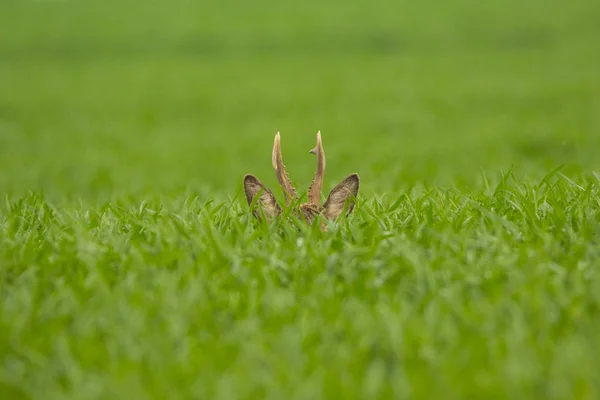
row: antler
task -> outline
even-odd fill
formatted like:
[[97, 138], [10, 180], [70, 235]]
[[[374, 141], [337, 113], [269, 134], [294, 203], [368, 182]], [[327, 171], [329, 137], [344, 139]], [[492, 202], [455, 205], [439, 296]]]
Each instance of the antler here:
[[308, 196], [309, 203], [319, 207], [321, 205], [320, 198], [322, 190], [323, 180], [325, 168], [325, 156], [322, 144], [321, 134], [320, 131], [317, 134], [317, 143], [315, 148], [309, 151], [311, 154], [315, 154], [317, 158], [317, 166], [316, 170], [315, 175], [309, 189]]
[[291, 201], [297, 197], [296, 192], [292, 184], [290, 179], [287, 174], [282, 159], [281, 149], [280, 142], [280, 134], [281, 133], [277, 132], [274, 141], [272, 156], [272, 164], [276, 174], [278, 180], [283, 189], [286, 201], [286, 205], [289, 205]]
[[[304, 218], [309, 225], [319, 214], [328, 220], [334, 220], [344, 212], [351, 213], [354, 208], [354, 201], [359, 191], [359, 178], [356, 173], [349, 175], [336, 186], [329, 194], [325, 203], [321, 205], [320, 199], [323, 183], [325, 168], [325, 158], [320, 131], [317, 134], [317, 140], [316, 147], [309, 152], [317, 156], [317, 168], [308, 193], [308, 201], [293, 210], [294, 215]], [[245, 175], [244, 180], [244, 189], [248, 204], [252, 205], [256, 198], [261, 211], [253, 210], [253, 214], [260, 219], [264, 215], [269, 220], [281, 215], [282, 210], [271, 191], [267, 188], [254, 175]], [[286, 172], [282, 159], [280, 140], [280, 133], [276, 132], [272, 155], [272, 164], [279, 182], [282, 187], [286, 200], [286, 205], [290, 206], [291, 201], [297, 198], [296, 192]], [[326, 230], [325, 224], [321, 223], [321, 229]]]

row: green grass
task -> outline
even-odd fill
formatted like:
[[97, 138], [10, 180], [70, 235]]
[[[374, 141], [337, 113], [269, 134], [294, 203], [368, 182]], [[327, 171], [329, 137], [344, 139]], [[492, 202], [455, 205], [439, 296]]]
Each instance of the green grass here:
[[534, 185], [518, 185], [508, 176], [495, 187], [473, 191], [435, 188], [408, 192], [394, 198], [375, 198], [361, 202], [354, 215], [322, 233], [317, 226], [299, 229], [284, 221], [270, 225], [256, 223], [237, 202], [216, 204], [195, 197], [106, 204], [96, 208], [57, 209], [36, 195], [8, 205], [9, 213], [2, 225], [2, 315], [3, 387], [36, 398], [334, 398], [424, 397], [443, 398], [596, 398], [599, 375], [595, 365], [599, 352], [600, 281], [598, 274], [600, 220], [599, 181], [595, 177], [575, 183], [559, 174]]
[[[23, 0], [0, 3], [0, 197], [0, 385], [1, 399], [132, 399], [505, 398], [594, 399], [600, 397], [600, 374], [595, 366], [600, 355], [600, 112], [600, 4], [596, 1], [550, 2], [539, 0], [420, 2], [357, 1], [257, 2], [84, 2]], [[316, 131], [321, 129], [327, 160], [324, 192], [345, 176], [356, 171], [362, 179], [355, 213], [331, 225], [328, 233], [288, 221], [260, 224], [249, 214], [241, 188], [244, 173], [255, 174], [281, 197], [269, 160], [273, 136], [279, 129], [287, 169], [300, 192], [306, 190], [314, 169], [313, 147]]]

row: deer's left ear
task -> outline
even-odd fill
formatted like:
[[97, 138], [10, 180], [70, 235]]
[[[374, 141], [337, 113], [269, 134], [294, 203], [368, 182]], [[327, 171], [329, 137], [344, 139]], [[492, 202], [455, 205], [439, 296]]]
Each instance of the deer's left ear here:
[[359, 187], [359, 178], [357, 174], [351, 174], [343, 180], [332, 190], [323, 206], [322, 215], [327, 219], [332, 220], [337, 218], [343, 212], [345, 207], [346, 207], [348, 215], [352, 212], [354, 207], [354, 201], [358, 193]]
[[244, 189], [249, 207], [253, 202], [257, 195], [259, 195], [257, 202], [258, 207], [252, 210], [253, 214], [259, 219], [261, 218], [261, 209], [267, 219], [271, 219], [277, 216], [281, 213], [281, 209], [272, 192], [266, 187], [262, 183], [259, 179], [252, 175], [246, 175], [244, 178]]

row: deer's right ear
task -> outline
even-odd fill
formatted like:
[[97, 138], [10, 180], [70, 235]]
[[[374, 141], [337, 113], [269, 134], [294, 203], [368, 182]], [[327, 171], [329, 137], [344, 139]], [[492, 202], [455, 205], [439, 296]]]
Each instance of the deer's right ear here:
[[346, 208], [347, 214], [351, 213], [354, 208], [354, 202], [359, 190], [359, 178], [357, 174], [350, 174], [332, 190], [323, 206], [322, 215], [329, 220], [335, 220]]
[[267, 219], [271, 219], [281, 214], [281, 209], [272, 192], [266, 187], [262, 183], [259, 179], [252, 175], [246, 175], [244, 178], [244, 189], [247, 200], [249, 206], [252, 206], [254, 202], [259, 207], [255, 207], [252, 211], [255, 216], [260, 219], [263, 213]]

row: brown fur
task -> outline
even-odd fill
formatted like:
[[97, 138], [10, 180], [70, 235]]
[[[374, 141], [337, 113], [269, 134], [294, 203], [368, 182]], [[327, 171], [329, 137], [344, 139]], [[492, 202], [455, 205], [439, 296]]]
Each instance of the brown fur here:
[[[298, 209], [293, 211], [295, 215], [303, 219], [310, 225], [319, 214], [328, 220], [334, 220], [340, 215], [346, 207], [348, 213], [353, 212], [354, 202], [359, 190], [359, 178], [357, 174], [351, 174], [339, 183], [330, 193], [325, 203], [321, 205], [320, 199], [325, 167], [325, 159], [320, 132], [317, 132], [317, 145], [311, 152], [317, 156], [317, 167], [314, 178], [309, 189], [307, 202], [300, 205]], [[244, 189], [248, 204], [252, 205], [255, 201], [258, 206], [253, 209], [253, 214], [261, 220], [263, 214], [268, 221], [281, 215], [282, 209], [276, 200], [272, 192], [255, 176], [249, 174], [244, 177]], [[275, 137], [272, 155], [272, 163], [277, 178], [283, 190], [287, 206], [297, 199], [296, 192], [287, 174], [282, 159], [279, 131]], [[325, 225], [321, 223], [321, 228], [325, 231]]]

